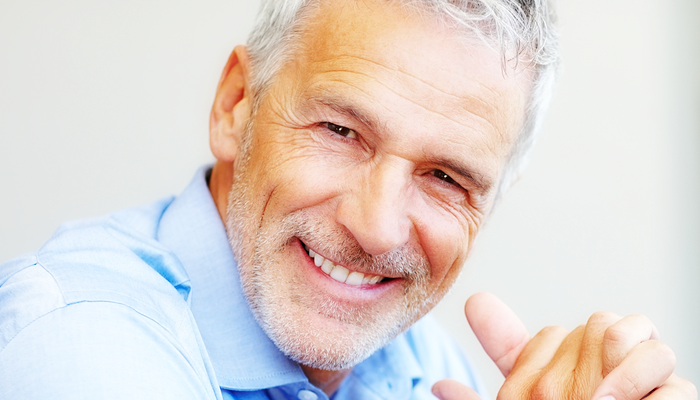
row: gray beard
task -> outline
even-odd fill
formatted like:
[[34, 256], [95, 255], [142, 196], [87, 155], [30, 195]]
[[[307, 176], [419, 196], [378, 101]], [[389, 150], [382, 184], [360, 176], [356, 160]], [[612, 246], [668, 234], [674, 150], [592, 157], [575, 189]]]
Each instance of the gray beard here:
[[[428, 293], [426, 287], [430, 274], [430, 266], [422, 250], [406, 246], [378, 256], [368, 255], [347, 231], [333, 228], [302, 210], [289, 214], [273, 228], [268, 228], [255, 218], [255, 210], [247, 195], [244, 167], [239, 164], [229, 198], [227, 229], [229, 240], [240, 271], [243, 290], [255, 318], [266, 334], [287, 357], [301, 364], [324, 370], [339, 370], [353, 367], [387, 344], [433, 307], [444, 295], [447, 290]], [[354, 307], [339, 303], [319, 293], [296, 275], [293, 282], [281, 282], [271, 268], [299, 268], [294, 265], [286, 265], [277, 258], [283, 251], [296, 243], [296, 239], [313, 238], [315, 243], [328, 243], [325, 254], [342, 264], [350, 266], [362, 266], [363, 271], [378, 275], [402, 276], [404, 280], [403, 298], [387, 310], [364, 307]], [[337, 332], [328, 332], [321, 326], [314, 326], [294, 312], [300, 308], [306, 312], [311, 311], [343, 324], [347, 328]]]

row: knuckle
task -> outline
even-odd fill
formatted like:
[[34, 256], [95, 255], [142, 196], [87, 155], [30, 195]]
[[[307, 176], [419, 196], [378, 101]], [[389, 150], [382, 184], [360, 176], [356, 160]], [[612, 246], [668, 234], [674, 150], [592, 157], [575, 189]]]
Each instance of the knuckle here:
[[540, 330], [539, 335], [550, 336], [555, 336], [564, 335], [568, 334], [568, 330], [561, 326], [547, 326]]
[[613, 324], [621, 319], [621, 317], [611, 312], [604, 312], [594, 312], [588, 320], [588, 325], [603, 325], [608, 326]]
[[604, 335], [604, 341], [612, 344], [621, 343], [625, 343], [629, 337], [629, 333], [624, 328], [617, 325], [612, 325], [605, 330]]
[[673, 350], [669, 346], [662, 342], [655, 340], [650, 340], [642, 343], [653, 355], [655, 359], [659, 362], [663, 362], [667, 363], [670, 368], [675, 367], [676, 361], [676, 356]]
[[653, 325], [650, 319], [646, 316], [642, 314], [632, 314], [628, 316], [628, 318], [637, 320], [640, 322], [645, 323], [643, 324]]
[[560, 399], [559, 390], [560, 379], [550, 373], [546, 373], [548, 374], [543, 374], [537, 382], [535, 382], [530, 391], [530, 399], [544, 400], [545, 399]]

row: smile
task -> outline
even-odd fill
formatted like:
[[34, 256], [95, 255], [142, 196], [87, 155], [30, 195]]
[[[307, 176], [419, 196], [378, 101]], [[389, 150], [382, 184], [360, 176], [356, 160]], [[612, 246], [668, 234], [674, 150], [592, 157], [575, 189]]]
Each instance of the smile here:
[[325, 258], [302, 243], [305, 250], [316, 266], [319, 267], [322, 272], [331, 278], [339, 282], [354, 286], [367, 285], [373, 285], [381, 282], [385, 278], [381, 276], [365, 274], [358, 272], [352, 271]]

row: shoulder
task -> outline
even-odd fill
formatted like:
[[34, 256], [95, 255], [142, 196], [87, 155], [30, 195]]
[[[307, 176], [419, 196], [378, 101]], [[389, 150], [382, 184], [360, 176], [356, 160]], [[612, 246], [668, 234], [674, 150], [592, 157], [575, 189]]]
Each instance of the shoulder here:
[[[125, 305], [152, 319], [167, 323], [169, 319], [182, 319], [182, 311], [188, 308], [186, 302], [189, 292], [188, 277], [178, 258], [156, 240], [156, 230], [160, 215], [170, 202], [157, 202], [150, 206], [126, 210], [105, 217], [66, 223], [59, 228], [45, 245], [34, 254], [25, 255], [0, 266], [0, 292], [12, 301], [0, 303], [0, 310], [5, 310], [15, 303], [25, 304], [22, 314], [28, 314], [35, 318], [51, 309], [84, 302], [111, 302]], [[33, 303], [37, 307], [26, 307], [26, 303]]]
[[171, 396], [178, 398], [218, 398], [218, 389], [195, 323], [186, 301], [189, 291], [187, 276], [176, 257], [161, 247], [154, 236], [157, 213], [168, 204], [162, 203], [151, 207], [123, 212], [102, 218], [63, 225], [37, 253], [20, 257], [0, 266], [0, 395], [3, 399], [66, 398], [131, 398]]

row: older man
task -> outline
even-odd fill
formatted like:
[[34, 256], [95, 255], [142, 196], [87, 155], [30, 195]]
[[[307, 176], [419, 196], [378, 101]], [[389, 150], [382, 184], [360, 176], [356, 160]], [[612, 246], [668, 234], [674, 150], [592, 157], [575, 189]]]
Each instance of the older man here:
[[[248, 47], [236, 47], [223, 71], [211, 115], [211, 148], [218, 161], [211, 169], [202, 169], [180, 197], [95, 220], [65, 224], [39, 252], [4, 264], [0, 269], [0, 396], [4, 399], [65, 398], [282, 398], [319, 399], [413, 398], [474, 399], [484, 392], [470, 366], [450, 340], [423, 315], [441, 299], [457, 277], [483, 220], [520, 170], [547, 97], [557, 59], [547, 4], [540, 1], [307, 1], [266, 2]], [[516, 317], [494, 298], [482, 294], [469, 301], [466, 313], [484, 347], [507, 377], [502, 398], [643, 399], [697, 398], [693, 385], [672, 375], [674, 354], [657, 340], [654, 326], [644, 318], [597, 314], [571, 334], [559, 328], [546, 329], [530, 341]]]

